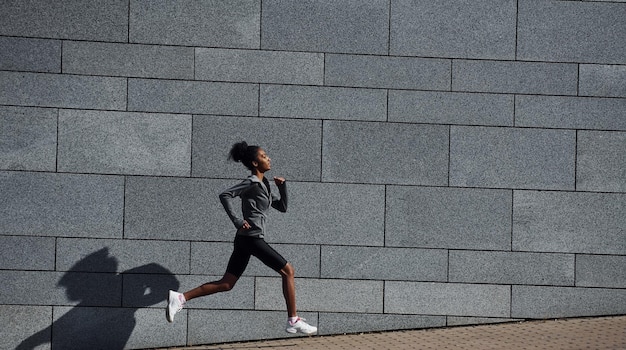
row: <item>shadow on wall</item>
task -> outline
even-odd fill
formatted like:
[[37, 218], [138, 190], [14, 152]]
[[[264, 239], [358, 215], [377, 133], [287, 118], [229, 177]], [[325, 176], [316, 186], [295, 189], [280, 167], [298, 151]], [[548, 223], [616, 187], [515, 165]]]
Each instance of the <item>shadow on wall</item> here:
[[[112, 278], [99, 278], [100, 274], [93, 278], [85, 279], [85, 271], [98, 271], [117, 272], [118, 260], [109, 254], [108, 248], [104, 248], [89, 255], [75, 264], [59, 281], [58, 285], [64, 287], [69, 300], [79, 302], [76, 306], [53, 322], [52, 326], [42, 330], [23, 341], [16, 349], [32, 349], [42, 344], [51, 343], [53, 349], [124, 349], [136, 324], [135, 314], [138, 309], [151, 306], [163, 301], [169, 289], [178, 290], [179, 282], [170, 271], [157, 264], [153, 263], [134, 268], [112, 276]], [[110, 283], [114, 280], [117, 286], [122, 286], [121, 278], [124, 278], [123, 299], [131, 301], [133, 307], [93, 307], [100, 305], [111, 305], [111, 296], [93, 292], [98, 290], [111, 291]], [[118, 306], [122, 299], [121, 287], [117, 289], [121, 291], [112, 297], [117, 299]], [[86, 289], [86, 284], [90, 284]]]

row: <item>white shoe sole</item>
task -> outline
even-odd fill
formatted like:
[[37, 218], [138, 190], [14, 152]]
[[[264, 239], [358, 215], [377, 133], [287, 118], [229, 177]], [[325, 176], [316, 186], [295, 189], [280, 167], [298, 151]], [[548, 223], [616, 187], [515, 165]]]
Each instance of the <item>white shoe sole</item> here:
[[[286, 328], [286, 332], [293, 334], [294, 334], [298, 333], [298, 329], [294, 328]], [[316, 330], [308, 333], [301, 331], [299, 331], [303, 334], [308, 335], [313, 335], [317, 333], [317, 328]]]
[[[168, 303], [166, 309], [166, 318], [168, 322], [172, 323], [174, 319], [171, 310], [172, 308], [170, 307], [172, 298], [176, 297], [176, 296], [173, 291], [170, 290], [168, 294]], [[176, 313], [175, 311], [174, 314]]]

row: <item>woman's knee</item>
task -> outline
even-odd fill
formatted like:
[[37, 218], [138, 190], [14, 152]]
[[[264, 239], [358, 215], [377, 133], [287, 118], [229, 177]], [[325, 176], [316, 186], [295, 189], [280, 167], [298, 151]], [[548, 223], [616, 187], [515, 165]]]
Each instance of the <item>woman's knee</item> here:
[[226, 274], [219, 282], [219, 284], [221, 291], [229, 291], [233, 289], [238, 279], [237, 277], [231, 274]]
[[293, 266], [289, 263], [287, 263], [281, 270], [280, 272], [282, 276], [287, 277], [294, 277], [295, 275], [295, 270]]
[[223, 282], [219, 284], [220, 288], [220, 291], [224, 292], [232, 290], [235, 284], [230, 282]]

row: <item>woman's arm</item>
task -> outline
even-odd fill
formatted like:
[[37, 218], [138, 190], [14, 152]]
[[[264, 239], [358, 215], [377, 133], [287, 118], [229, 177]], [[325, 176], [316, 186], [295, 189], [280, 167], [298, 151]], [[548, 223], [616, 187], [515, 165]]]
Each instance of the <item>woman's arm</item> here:
[[220, 200], [227, 214], [237, 229], [244, 228], [247, 223], [244, 219], [238, 216], [234, 208], [235, 197], [239, 196], [250, 186], [251, 182], [250, 180], [245, 180], [240, 183], [226, 190], [219, 195]]
[[287, 210], [288, 198], [287, 194], [286, 181], [283, 177], [274, 177], [275, 183], [279, 190], [280, 198], [276, 198], [276, 199], [272, 201], [272, 207], [282, 212], [286, 212]]

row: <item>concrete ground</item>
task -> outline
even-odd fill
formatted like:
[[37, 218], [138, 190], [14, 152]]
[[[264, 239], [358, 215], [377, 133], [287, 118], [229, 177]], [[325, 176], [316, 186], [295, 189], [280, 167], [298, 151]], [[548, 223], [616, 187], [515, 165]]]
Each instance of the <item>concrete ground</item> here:
[[271, 349], [321, 349], [325, 350], [346, 349], [460, 349], [504, 349], [508, 350], [523, 349], [550, 349], [571, 350], [582, 349], [605, 350], [626, 350], [626, 316], [583, 318], [517, 322], [511, 323], [403, 331], [325, 336], [299, 337], [283, 339], [184, 347], [166, 348], [172, 350]]

